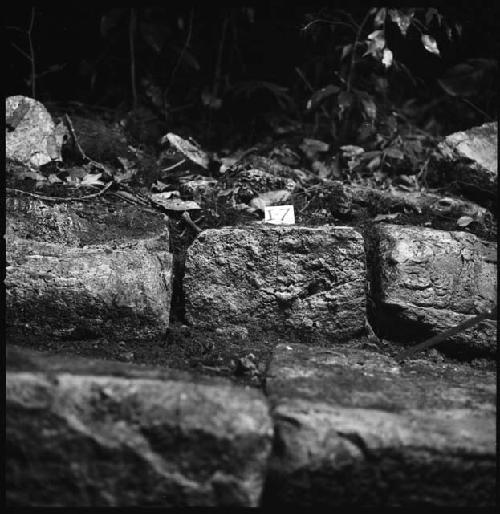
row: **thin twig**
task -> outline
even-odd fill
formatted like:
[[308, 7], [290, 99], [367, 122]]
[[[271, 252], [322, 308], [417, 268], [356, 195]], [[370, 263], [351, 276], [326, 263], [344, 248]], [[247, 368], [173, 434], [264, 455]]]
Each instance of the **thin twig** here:
[[31, 58], [30, 55], [23, 50], [17, 45], [13, 42], [11, 42], [11, 45], [28, 60], [31, 62]]
[[137, 107], [137, 97], [136, 74], [135, 47], [135, 37], [137, 21], [137, 12], [135, 8], [131, 8], [130, 12], [129, 29], [129, 38], [130, 60], [131, 85], [133, 104], [134, 111]]
[[345, 22], [330, 20], [321, 19], [317, 19], [310, 22], [301, 29], [303, 31], [307, 31], [312, 25], [320, 22], [324, 23], [328, 23], [332, 25], [340, 25], [345, 26], [349, 28], [354, 31], [356, 31], [356, 27], [351, 24]]
[[98, 197], [104, 194], [113, 184], [113, 182], [108, 182], [99, 192], [84, 196], [80, 197], [52, 197], [41, 195], [36, 193], [28, 192], [23, 190], [12, 188], [6, 188], [6, 192], [21, 194], [47, 201], [62, 202], [78, 201], [90, 199]]
[[171, 171], [176, 168], [180, 166], [186, 162], [186, 159], [182, 159], [182, 160], [178, 162], [173, 165], [166, 168], [164, 168], [160, 171], [164, 172]]
[[461, 323], [460, 324], [445, 331], [405, 350], [399, 353], [395, 358], [396, 361], [403, 361], [417, 352], [436, 345], [442, 342], [446, 339], [461, 332], [471, 327], [488, 318], [496, 319], [496, 305], [491, 311], [484, 313], [478, 315]]
[[189, 24], [188, 28], [188, 32], [185, 43], [182, 49], [178, 59], [171, 74], [170, 80], [168, 85], [164, 93], [164, 98], [166, 99], [173, 83], [173, 80], [182, 61], [184, 54], [188, 47], [189, 47], [192, 35], [192, 30], [194, 14], [194, 8], [191, 8]]
[[224, 16], [221, 34], [218, 51], [215, 71], [214, 76], [214, 80], [212, 90], [212, 97], [217, 99], [218, 90], [220, 79], [222, 64], [222, 58], [228, 22], [229, 20], [229, 14], [226, 12]]
[[198, 234], [202, 232], [202, 228], [201, 230], [193, 221], [190, 217], [189, 213], [186, 211], [182, 213], [181, 218]]
[[79, 154], [79, 157], [83, 160], [89, 159], [88, 158], [85, 153], [81, 147], [79, 143], [71, 120], [68, 114], [66, 113], [65, 112], [64, 120], [69, 131], [73, 139], [75, 148]]
[[351, 54], [351, 58], [349, 72], [347, 79], [346, 92], [350, 92], [351, 88], [351, 84], [352, 78], [354, 72], [354, 68], [356, 49], [363, 29], [365, 24], [370, 16], [370, 11], [368, 11], [363, 20], [357, 31], [355, 40]]
[[489, 115], [476, 106], [471, 102], [467, 99], [463, 97], [460, 97], [461, 100], [472, 108], [477, 112], [481, 114], [489, 121], [495, 121]]
[[[297, 67], [295, 67], [295, 71], [304, 82], [306, 86], [307, 86], [311, 93], [315, 93], [314, 89], [305, 76], [301, 70]], [[328, 119], [329, 115], [324, 105], [321, 105], [321, 109], [324, 115], [325, 115]]]

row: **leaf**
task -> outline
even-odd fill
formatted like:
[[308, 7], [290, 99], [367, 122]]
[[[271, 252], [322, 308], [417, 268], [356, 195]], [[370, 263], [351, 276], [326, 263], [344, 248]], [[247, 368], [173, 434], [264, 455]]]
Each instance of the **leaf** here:
[[169, 187], [168, 186], [168, 185], [159, 180], [156, 181], [156, 182], [152, 184], [151, 189], [156, 191], [161, 192]]
[[190, 160], [205, 169], [208, 169], [210, 160], [207, 154], [196, 143], [188, 141], [173, 133], [169, 132], [161, 139], [161, 144], [164, 144], [168, 141], [170, 145], [185, 156]]
[[376, 119], [377, 109], [376, 105], [374, 101], [370, 95], [366, 95], [366, 96], [361, 98], [361, 102], [363, 106], [364, 111], [370, 120], [374, 121]]
[[404, 12], [398, 9], [392, 9], [388, 11], [391, 19], [399, 28], [403, 36], [406, 36], [407, 32], [412, 20], [414, 13], [413, 9], [408, 9], [408, 11]]
[[121, 183], [125, 183], [129, 181], [134, 177], [138, 170], [133, 168], [128, 170], [124, 172], [116, 172], [113, 176], [116, 182]]
[[84, 177], [80, 183], [80, 186], [88, 186], [105, 185], [103, 184], [105, 183], [98, 179], [102, 176], [102, 172], [97, 174], [88, 174]]
[[439, 49], [438, 48], [437, 43], [433, 37], [427, 34], [422, 34], [421, 36], [421, 40], [425, 49], [431, 53], [435, 54], [436, 55], [440, 55]]
[[457, 225], [461, 227], [465, 227], [474, 222], [474, 219], [472, 217], [468, 216], [461, 216], [457, 221]]
[[389, 68], [392, 64], [393, 58], [393, 54], [391, 50], [386, 48], [385, 48], [383, 52], [382, 63], [386, 68]]
[[342, 47], [341, 61], [343, 59], [352, 52], [353, 48], [353, 44], [349, 44]]
[[366, 43], [367, 43], [367, 51], [362, 55], [371, 55], [376, 58], [380, 60], [382, 52], [385, 47], [385, 36], [383, 30], [376, 30], [368, 35]]
[[429, 8], [426, 10], [425, 17], [425, 24], [428, 25], [429, 25], [432, 20], [438, 13], [437, 9], [433, 8]]
[[370, 171], [372, 171], [380, 167], [381, 161], [381, 160], [380, 156], [376, 156], [367, 163], [366, 166]]
[[313, 157], [318, 153], [323, 153], [329, 151], [330, 145], [320, 140], [308, 138], [304, 138], [302, 142], [298, 147], [307, 155]]
[[285, 189], [281, 190], [278, 190], [260, 193], [259, 195], [255, 197], [251, 200], [249, 205], [257, 209], [264, 210], [263, 207], [267, 206], [276, 205], [281, 202], [287, 202], [291, 197], [292, 193]]
[[379, 49], [383, 49], [385, 46], [385, 38], [384, 31], [382, 30], [376, 30], [369, 34], [367, 38], [367, 39], [371, 41], [375, 42], [376, 47]]
[[331, 84], [315, 92], [311, 97], [307, 103], [306, 109], [311, 110], [315, 108], [326, 98], [332, 95], [339, 93], [340, 89], [339, 87]]
[[355, 156], [360, 155], [364, 153], [364, 149], [361, 147], [353, 145], [345, 145], [341, 147], [340, 148], [340, 149], [343, 153], [344, 156], [348, 158]]
[[50, 184], [58, 183], [62, 183], [63, 182], [58, 176], [53, 173], [51, 173], [48, 177], [47, 179]]
[[384, 150], [384, 154], [386, 157], [390, 157], [395, 159], [402, 160], [404, 159], [404, 155], [402, 151], [396, 148], [392, 147], [391, 147]]
[[130, 163], [132, 162], [126, 158], [119, 156], [117, 156], [117, 158], [120, 163], [125, 171], [132, 171], [132, 170], [136, 171], [134, 163]]
[[202, 103], [202, 104], [211, 109], [216, 110], [220, 109], [222, 105], [222, 99], [214, 96], [206, 89], [204, 89], [201, 95]]
[[338, 96], [338, 104], [340, 108], [341, 113], [342, 112], [350, 107], [352, 103], [353, 97], [352, 93], [351, 93], [347, 91], [341, 91]]
[[178, 199], [170, 198], [168, 193], [156, 193], [151, 195], [151, 199], [165, 208], [165, 209], [175, 211], [179, 211], [200, 210], [201, 208], [197, 202], [191, 201], [185, 201]]
[[377, 12], [374, 21], [374, 27], [378, 27], [383, 25], [386, 17], [387, 9], [385, 8], [380, 8]]
[[399, 213], [391, 213], [389, 214], [380, 214], [376, 216], [375, 217], [373, 220], [374, 222], [378, 222], [383, 221], [394, 219], [399, 216]]

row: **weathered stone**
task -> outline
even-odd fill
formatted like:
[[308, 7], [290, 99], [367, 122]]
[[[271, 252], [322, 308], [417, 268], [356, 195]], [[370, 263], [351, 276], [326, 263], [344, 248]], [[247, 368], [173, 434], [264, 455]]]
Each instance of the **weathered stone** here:
[[61, 160], [61, 150], [64, 134], [63, 126], [57, 127], [48, 111], [41, 103], [31, 98], [20, 96], [11, 96], [6, 99], [6, 120], [7, 124], [6, 139], [6, 158], [30, 167], [39, 167], [53, 160]]
[[454, 133], [446, 137], [444, 141], [438, 146], [440, 153], [433, 158], [428, 175], [428, 180], [432, 183], [438, 183], [446, 187], [449, 183], [459, 185], [461, 190], [465, 193], [480, 193], [478, 200], [486, 195], [490, 197], [497, 197], [498, 168], [498, 123], [494, 122], [475, 127], [463, 132]]
[[355, 185], [343, 185], [344, 189], [349, 192], [353, 200], [353, 209], [360, 210], [365, 206], [372, 214], [379, 214], [401, 212], [399, 213], [410, 212], [414, 214], [424, 214], [433, 221], [439, 221], [439, 218], [447, 217], [456, 221], [460, 216], [469, 216], [478, 221], [483, 221], [490, 213], [483, 207], [475, 203], [452, 196], [444, 196], [428, 192], [389, 190], [382, 190], [370, 187]]
[[85, 328], [87, 332], [121, 339], [163, 334], [168, 327], [171, 295], [172, 259], [169, 249], [167, 224], [163, 216], [143, 211], [138, 207], [118, 202], [111, 205], [100, 198], [89, 204], [75, 202], [48, 204], [42, 201], [21, 197], [7, 199], [6, 259], [7, 265], [5, 284], [6, 288], [7, 325], [26, 331], [50, 335], [57, 329], [66, 330], [70, 336], [71, 330]]
[[126, 364], [87, 362], [80, 358], [75, 366], [68, 359], [59, 364], [57, 358], [48, 359], [31, 352], [26, 360], [20, 350], [10, 359], [16, 361], [6, 380], [6, 496], [8, 506], [257, 506], [261, 494], [266, 463], [271, 448], [272, 426], [265, 398], [257, 390], [238, 387], [222, 379], [192, 378], [163, 370], [158, 372]]
[[244, 327], [250, 331], [273, 331], [302, 339], [325, 338], [331, 341], [342, 341], [362, 331], [365, 308], [365, 261], [362, 236], [351, 228], [326, 226], [318, 228], [259, 225], [240, 228], [227, 228], [203, 231], [188, 250], [184, 283], [187, 319], [196, 326], [211, 329], [233, 327]]
[[[368, 261], [370, 265], [370, 294], [375, 304], [374, 321], [380, 335], [389, 339], [415, 342], [415, 337], [422, 339], [446, 330], [481, 312], [487, 312], [493, 308], [497, 300], [497, 249], [495, 243], [482, 241], [474, 235], [463, 232], [449, 232], [418, 227], [407, 227], [380, 223], [368, 235]], [[441, 350], [472, 354], [493, 355], [496, 350], [496, 320], [487, 319], [442, 343]]]
[[275, 425], [275, 443], [263, 500], [265, 507], [285, 507], [384, 506], [434, 505], [445, 506], [482, 506], [495, 504], [496, 490], [496, 376], [494, 372], [481, 371], [462, 365], [438, 365], [421, 360], [399, 366], [393, 359], [377, 353], [346, 347], [325, 350], [309, 346], [280, 344], [276, 348], [266, 381]]

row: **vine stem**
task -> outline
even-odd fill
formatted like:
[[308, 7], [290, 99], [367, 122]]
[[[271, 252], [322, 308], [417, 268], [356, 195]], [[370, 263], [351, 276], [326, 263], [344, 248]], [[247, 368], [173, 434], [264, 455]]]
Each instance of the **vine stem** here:
[[129, 38], [130, 60], [131, 85], [133, 104], [133, 110], [137, 109], [137, 96], [136, 73], [135, 46], [135, 38], [137, 22], [137, 9], [132, 7], [130, 11], [129, 30]]
[[351, 88], [352, 76], [353, 76], [354, 68], [355, 54], [357, 46], [359, 42], [362, 31], [368, 19], [371, 15], [369, 10], [365, 16], [363, 20], [359, 26], [357, 31], [356, 36], [351, 55], [351, 59], [349, 71], [349, 74], [347, 78], [347, 83], [346, 92], [350, 92]]
[[192, 35], [193, 20], [194, 16], [194, 7], [192, 7], [190, 12], [190, 16], [187, 36], [185, 42], [178, 59], [172, 71], [169, 83], [164, 92], [165, 103], [168, 99], [168, 94], [173, 83], [174, 78], [181, 63], [185, 53], [190, 44]]

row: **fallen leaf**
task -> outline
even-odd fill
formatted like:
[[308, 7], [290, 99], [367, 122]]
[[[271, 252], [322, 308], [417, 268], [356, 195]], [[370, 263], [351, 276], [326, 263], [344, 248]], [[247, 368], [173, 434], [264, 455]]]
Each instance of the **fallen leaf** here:
[[380, 214], [376, 216], [373, 220], [375, 222], [390, 220], [395, 218], [399, 216], [399, 213], [392, 213], [390, 214]]
[[104, 181], [99, 180], [102, 175], [102, 173], [97, 173], [99, 174], [87, 174], [82, 180], [80, 184], [82, 186], [90, 186], [101, 185], [105, 185]]
[[161, 140], [161, 144], [164, 144], [168, 141], [172, 147], [184, 155], [190, 160], [205, 169], [208, 169], [210, 160], [207, 154], [202, 150], [198, 144], [184, 139], [173, 133], [167, 133]]
[[49, 183], [53, 184], [54, 183], [61, 183], [62, 181], [58, 176], [53, 173], [49, 175], [47, 179]]
[[196, 202], [192, 201], [185, 201], [178, 199], [173, 198], [169, 198], [169, 193], [157, 193], [151, 195], [152, 200], [164, 207], [166, 209], [174, 211], [179, 211], [200, 210], [201, 208]]
[[461, 227], [465, 227], [467, 226], [475, 220], [472, 217], [468, 216], [461, 216], [457, 221], [457, 225]]
[[283, 190], [278, 190], [261, 193], [250, 201], [250, 206], [264, 211], [263, 207], [268, 206], [274, 205], [280, 202], [285, 202], [289, 200], [292, 196], [291, 192], [285, 189], [281, 189]]

